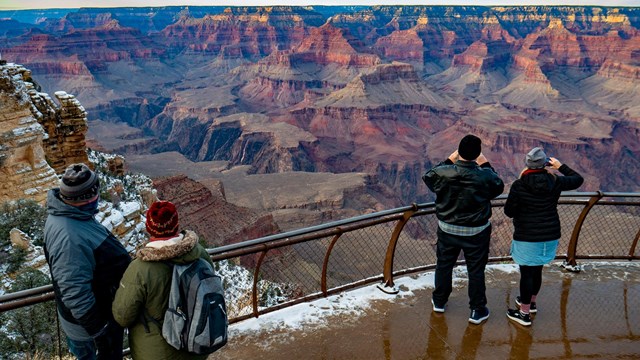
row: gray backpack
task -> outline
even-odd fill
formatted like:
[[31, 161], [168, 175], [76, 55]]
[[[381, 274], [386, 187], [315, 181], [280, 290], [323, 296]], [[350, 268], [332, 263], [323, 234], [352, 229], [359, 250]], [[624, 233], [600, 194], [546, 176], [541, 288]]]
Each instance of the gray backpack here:
[[228, 321], [221, 277], [215, 274], [210, 263], [203, 259], [198, 260], [188, 264], [172, 264], [173, 268], [168, 308], [165, 314], [162, 329], [162, 335], [167, 342], [175, 348], [197, 354], [209, 354], [224, 346], [227, 342]]

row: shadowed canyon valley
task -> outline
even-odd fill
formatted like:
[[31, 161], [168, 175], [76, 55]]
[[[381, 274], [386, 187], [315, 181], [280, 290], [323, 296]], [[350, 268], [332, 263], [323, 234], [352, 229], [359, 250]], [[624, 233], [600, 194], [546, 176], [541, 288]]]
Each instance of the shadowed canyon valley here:
[[[467, 132], [482, 137], [484, 153], [508, 185], [522, 171], [524, 154], [534, 146], [543, 146], [548, 154], [566, 162], [586, 177], [581, 191], [640, 191], [640, 8], [580, 7], [426, 7], [417, 6], [335, 7], [183, 7], [0, 11], [0, 53], [4, 61], [25, 65], [42, 92], [65, 91], [76, 96], [90, 120], [86, 143], [92, 148], [125, 155], [128, 169], [162, 179], [159, 183], [167, 197], [181, 188], [209, 192], [231, 204], [212, 206], [219, 200], [207, 200], [207, 205], [193, 207], [193, 214], [234, 206], [230, 214], [248, 214], [258, 230], [244, 234], [251, 239], [273, 231], [295, 228], [432, 199], [420, 178], [429, 167], [448, 156]], [[198, 200], [182, 191], [178, 196], [197, 205]]]

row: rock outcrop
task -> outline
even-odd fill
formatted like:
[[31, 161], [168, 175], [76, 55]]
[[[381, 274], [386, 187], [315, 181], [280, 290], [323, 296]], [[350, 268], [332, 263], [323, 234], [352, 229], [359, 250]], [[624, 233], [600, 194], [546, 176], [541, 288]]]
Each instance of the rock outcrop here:
[[47, 160], [57, 173], [63, 172], [66, 167], [71, 164], [80, 162], [87, 163], [88, 161], [86, 150], [85, 136], [88, 128], [87, 123], [87, 114], [84, 108], [74, 96], [63, 91], [59, 91], [54, 93], [60, 104], [58, 107], [46, 94], [34, 92], [30, 92], [35, 106], [43, 115], [40, 121], [48, 135], [47, 139], [43, 143], [47, 156]]
[[0, 173], [2, 177], [0, 184], [0, 203], [21, 198], [30, 198], [42, 203], [46, 198], [46, 192], [52, 187], [56, 186], [58, 182], [55, 171], [47, 162], [47, 155], [43, 146], [43, 141], [48, 135], [34, 114], [35, 108], [27, 92], [29, 87], [33, 88], [29, 71], [21, 66], [10, 64], [0, 65], [0, 133]]
[[228, 203], [222, 193], [212, 191], [205, 186], [185, 176], [175, 176], [173, 177], [155, 179], [153, 185], [157, 189], [158, 199], [172, 201], [178, 209], [181, 229], [189, 229], [194, 231], [202, 237], [210, 247], [229, 244], [273, 234], [279, 232], [279, 228], [275, 223], [271, 214], [257, 210], [241, 207]]

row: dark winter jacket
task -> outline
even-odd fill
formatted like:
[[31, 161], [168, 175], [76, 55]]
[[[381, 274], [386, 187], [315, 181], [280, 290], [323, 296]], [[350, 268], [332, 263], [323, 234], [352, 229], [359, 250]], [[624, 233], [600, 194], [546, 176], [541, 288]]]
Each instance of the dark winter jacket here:
[[192, 231], [184, 231], [177, 237], [167, 240], [151, 242], [137, 252], [136, 258], [125, 272], [118, 290], [112, 307], [114, 318], [121, 326], [129, 328], [129, 343], [133, 360], [145, 359], [157, 360], [206, 359], [207, 355], [196, 355], [183, 351], [178, 351], [166, 342], [162, 336], [161, 324], [168, 306], [172, 269], [166, 262], [172, 262], [178, 264], [186, 264], [202, 258], [211, 263], [210, 257], [204, 248], [198, 244], [198, 236]]
[[520, 241], [537, 242], [555, 240], [561, 238], [561, 226], [557, 206], [561, 191], [577, 189], [583, 182], [583, 177], [563, 163], [558, 170], [565, 176], [557, 176], [544, 169], [536, 170], [531, 170], [513, 183], [503, 210], [507, 216], [513, 218], [514, 230], [513, 239]]
[[123, 245], [102, 225], [93, 217], [97, 211], [85, 211], [65, 203], [59, 197], [59, 189], [49, 190], [47, 201], [48, 216], [44, 231], [45, 255], [49, 265], [59, 314], [66, 322], [62, 321], [63, 330], [71, 338], [77, 340], [86, 340], [87, 336], [94, 336], [99, 333], [111, 318], [111, 304], [121, 278], [131, 259]]
[[450, 224], [473, 227], [485, 225], [492, 215], [490, 201], [501, 194], [504, 189], [503, 182], [488, 162], [480, 166], [476, 162], [458, 160], [455, 164], [448, 159], [440, 163], [423, 175], [422, 179], [431, 191], [436, 194], [436, 215], [439, 220]]

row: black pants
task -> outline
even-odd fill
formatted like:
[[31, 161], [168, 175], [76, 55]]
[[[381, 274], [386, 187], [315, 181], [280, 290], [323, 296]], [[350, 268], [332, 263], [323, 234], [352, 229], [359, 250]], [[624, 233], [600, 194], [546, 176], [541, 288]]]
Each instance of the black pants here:
[[438, 240], [437, 245], [437, 261], [435, 275], [435, 289], [432, 295], [434, 303], [441, 305], [446, 303], [452, 291], [452, 272], [461, 250], [463, 251], [468, 273], [468, 287], [469, 305], [471, 309], [483, 308], [487, 303], [486, 297], [485, 274], [485, 268], [488, 260], [491, 226], [490, 226], [479, 234], [472, 236], [459, 236], [445, 233], [439, 227], [437, 231]]
[[537, 295], [541, 287], [542, 281], [542, 274], [543, 266], [528, 266], [520, 265], [520, 289], [521, 303], [526, 304], [530, 304], [532, 295]]

